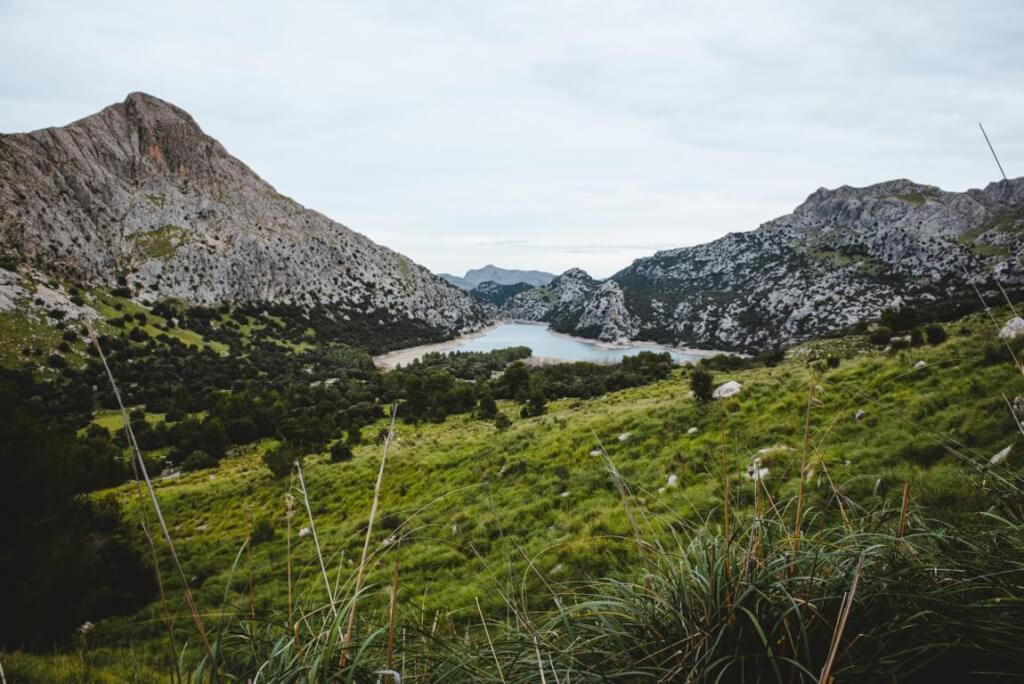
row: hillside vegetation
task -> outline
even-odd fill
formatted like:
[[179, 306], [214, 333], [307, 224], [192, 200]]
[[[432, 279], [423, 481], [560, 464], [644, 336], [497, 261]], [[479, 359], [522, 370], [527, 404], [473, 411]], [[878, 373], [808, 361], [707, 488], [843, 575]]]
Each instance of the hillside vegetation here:
[[[733, 397], [702, 402], [689, 395], [691, 368], [676, 369], [660, 381], [588, 398], [549, 400], [543, 415], [527, 417], [511, 399], [496, 402], [511, 424], [504, 430], [472, 413], [456, 413], [439, 422], [404, 423], [403, 400], [388, 451], [350, 649], [343, 649], [388, 422], [384, 413], [346, 439], [353, 457], [333, 460], [328, 448], [303, 460], [304, 493], [295, 475], [275, 479], [262, 460], [280, 445], [276, 436], [232, 447], [215, 467], [157, 479], [155, 489], [215, 656], [205, 655], [165, 544], [157, 546], [180, 666], [202, 679], [217, 671], [248, 678], [264, 665], [267, 681], [344, 678], [373, 682], [386, 661], [391, 583], [399, 568], [394, 665], [412, 681], [538, 681], [538, 660], [549, 681], [664, 681], [689, 677], [701, 680], [815, 680], [831, 648], [839, 614], [848, 612], [850, 634], [837, 636], [834, 670], [857, 682], [871, 672], [927, 681], [930, 666], [1019, 673], [1021, 609], [1021, 463], [1014, 450], [998, 465], [988, 465], [994, 454], [1020, 441], [1014, 398], [1024, 393], [1024, 379], [990, 319], [980, 314], [945, 326], [946, 342], [883, 352], [860, 336], [797, 346], [777, 365], [721, 360], [704, 364], [715, 386], [735, 380], [743, 389]], [[173, 671], [161, 602], [155, 600], [132, 616], [107, 618], [79, 638], [74, 653], [53, 657], [7, 652], [0, 659], [11, 680], [165, 681]], [[90, 496], [115, 495], [127, 521], [151, 506], [132, 482]], [[805, 534], [804, 550], [792, 556], [796, 515]], [[705, 614], [703, 627], [688, 621]]]

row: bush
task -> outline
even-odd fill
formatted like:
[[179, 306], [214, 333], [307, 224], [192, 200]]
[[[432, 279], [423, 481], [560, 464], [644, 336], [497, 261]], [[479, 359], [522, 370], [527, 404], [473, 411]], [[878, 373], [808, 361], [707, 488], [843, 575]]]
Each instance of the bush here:
[[691, 390], [698, 401], [706, 402], [712, 400], [713, 386], [713, 378], [711, 374], [700, 368], [695, 368], [692, 373], [690, 379], [690, 386]]
[[934, 324], [926, 326], [924, 331], [928, 344], [933, 345], [937, 345], [942, 343], [948, 338], [944, 327], [940, 325]]
[[890, 327], [882, 325], [877, 325], [869, 334], [869, 340], [871, 344], [878, 346], [885, 346], [889, 344], [889, 342], [893, 335], [893, 331]]
[[273, 524], [269, 519], [260, 517], [254, 524], [250, 534], [251, 545], [254, 545], [273, 540], [276, 534]]
[[338, 441], [330, 448], [330, 459], [333, 463], [350, 461], [353, 457], [353, 453], [350, 446], [342, 441]]
[[512, 423], [510, 419], [503, 413], [499, 412], [495, 418], [495, 426], [498, 430], [502, 431], [510, 427]]
[[182, 471], [189, 472], [217, 466], [216, 461], [204, 451], [200, 450], [195, 450], [182, 462], [181, 467]]
[[277, 447], [264, 452], [263, 461], [276, 479], [280, 479], [290, 474], [294, 463], [300, 459], [300, 455], [298, 451], [294, 446], [287, 442], [283, 442]]
[[64, 358], [60, 354], [52, 353], [47, 359], [47, 365], [52, 368], [58, 369], [62, 369], [66, 367], [66, 362]]

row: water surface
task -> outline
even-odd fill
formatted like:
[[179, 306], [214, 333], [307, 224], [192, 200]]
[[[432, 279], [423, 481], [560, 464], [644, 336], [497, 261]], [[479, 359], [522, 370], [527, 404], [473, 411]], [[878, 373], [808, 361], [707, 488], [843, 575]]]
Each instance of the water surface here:
[[534, 357], [563, 361], [586, 361], [598, 363], [618, 363], [623, 357], [635, 355], [643, 351], [668, 352], [677, 363], [696, 360], [707, 354], [685, 352], [649, 343], [638, 343], [623, 347], [611, 347], [553, 332], [546, 325], [510, 322], [499, 324], [481, 333], [467, 336], [448, 342], [392, 352], [378, 358], [378, 363], [385, 366], [404, 365], [430, 351], [446, 352], [459, 351], [484, 352], [516, 346], [525, 346], [531, 349]]

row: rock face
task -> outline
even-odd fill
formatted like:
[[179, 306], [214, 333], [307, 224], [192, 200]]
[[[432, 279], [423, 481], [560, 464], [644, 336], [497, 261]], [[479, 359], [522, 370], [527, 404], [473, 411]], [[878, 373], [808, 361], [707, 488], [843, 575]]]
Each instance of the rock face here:
[[490, 282], [500, 285], [509, 285], [524, 284], [532, 286], [540, 286], [547, 285], [555, 278], [555, 274], [534, 270], [522, 270], [506, 269], [490, 264], [481, 268], [468, 270], [463, 277], [445, 273], [439, 273], [438, 275], [453, 284], [463, 289], [471, 290], [485, 283]]
[[[791, 214], [773, 220], [750, 232], [731, 234], [707, 244], [664, 251], [635, 262], [609, 279], [621, 290], [621, 297], [591, 279], [568, 299], [559, 282], [568, 272], [547, 286], [512, 299], [506, 310], [523, 319], [558, 321], [558, 330], [591, 337], [608, 337], [611, 330], [627, 336], [673, 344], [729, 350], [756, 351], [783, 346], [877, 318], [883, 308], [895, 306], [933, 307], [950, 300], [977, 301], [971, 285], [994, 290], [996, 277], [1005, 288], [1024, 285], [1020, 256], [1024, 250], [1024, 178], [958, 194], [900, 179], [863, 188], [819, 189]], [[596, 304], [598, 298], [608, 298], [608, 305]]]
[[549, 285], [524, 291], [508, 300], [503, 309], [503, 315], [515, 319], [547, 322], [556, 331], [575, 334], [610, 342], [630, 340], [639, 333], [639, 319], [626, 309], [624, 295], [618, 284], [612, 280], [602, 282], [594, 279], [580, 268], [569, 270], [554, 279]]
[[339, 312], [385, 312], [394, 318], [415, 320], [451, 333], [486, 321], [488, 312], [469, 296], [404, 257], [282, 195], [205, 133], [185, 111], [152, 96], [133, 92], [126, 100], [67, 126], [0, 137], [0, 254], [83, 285], [114, 286], [124, 283], [141, 302], [173, 297], [196, 304], [267, 302], [331, 306]]

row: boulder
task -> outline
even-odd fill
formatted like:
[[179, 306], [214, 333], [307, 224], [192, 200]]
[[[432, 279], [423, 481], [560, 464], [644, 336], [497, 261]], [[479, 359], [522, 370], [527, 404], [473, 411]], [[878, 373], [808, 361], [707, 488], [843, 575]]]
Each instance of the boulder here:
[[690, 435], [696, 434], [698, 432], [698, 428], [696, 427], [691, 427], [687, 430], [687, 434]]
[[1011, 319], [1004, 325], [999, 334], [1000, 339], [1011, 340], [1016, 338], [1024, 333], [1024, 319], [1018, 316]]
[[918, 370], [926, 368], [928, 364], [924, 361], [920, 360], [914, 364], [913, 369]]
[[994, 455], [989, 461], [990, 465], [999, 465], [1005, 462], [1008, 458], [1012, 450], [1013, 444], [1011, 444], [1006, 447]]
[[712, 394], [712, 398], [717, 399], [730, 397], [739, 393], [742, 389], [742, 385], [735, 381], [729, 381], [715, 388]]

